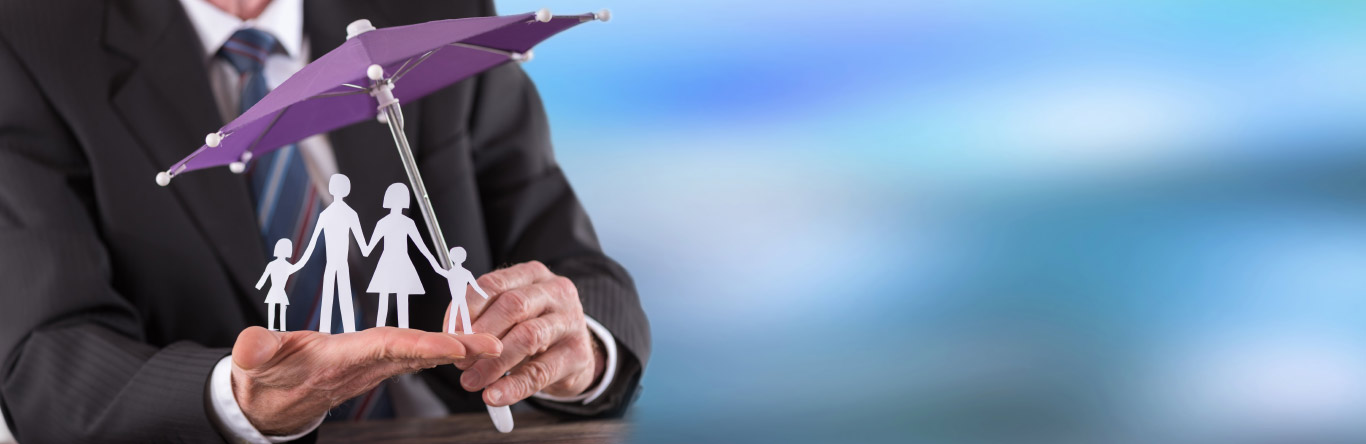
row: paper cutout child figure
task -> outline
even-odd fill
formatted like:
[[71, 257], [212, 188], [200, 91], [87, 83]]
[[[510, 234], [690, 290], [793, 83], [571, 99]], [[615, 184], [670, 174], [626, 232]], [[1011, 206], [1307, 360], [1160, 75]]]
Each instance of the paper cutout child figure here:
[[[326, 262], [324, 271], [319, 331], [325, 333], [331, 333], [333, 292], [335, 288], [340, 310], [344, 332], [356, 332], [348, 263], [350, 239], [353, 235], [358, 245], [363, 247], [366, 243], [357, 213], [342, 200], [350, 193], [350, 180], [343, 174], [333, 174], [329, 183], [329, 192], [333, 197], [333, 202], [319, 214], [314, 231], [307, 247], [300, 257], [296, 266], [301, 267], [310, 259], [320, 233], [325, 238]], [[368, 257], [368, 250], [362, 253]]]
[[[301, 267], [291, 263], [287, 260], [293, 249], [292, 242], [288, 239], [283, 238], [278, 240], [274, 250], [276, 259], [267, 264], [266, 269], [255, 287], [259, 291], [268, 279], [272, 282], [265, 301], [268, 306], [268, 329], [276, 331], [287, 331], [286, 320], [286, 313], [289, 301], [284, 289], [287, 283], [289, 276], [298, 271]], [[279, 307], [279, 329], [275, 329], [276, 311]]]
[[369, 244], [362, 247], [362, 253], [368, 255], [383, 240], [384, 247], [371, 282], [366, 292], [378, 294], [379, 300], [376, 327], [385, 326], [387, 319], [389, 294], [397, 295], [398, 327], [409, 328], [408, 296], [424, 294], [424, 288], [409, 256], [408, 243], [410, 239], [435, 269], [440, 267], [421, 239], [415, 223], [401, 212], [410, 206], [410, 194], [405, 184], [393, 183], [386, 191], [382, 207], [390, 209], [390, 213], [379, 220], [373, 231]]
[[447, 333], [455, 334], [455, 322], [457, 311], [459, 315], [464, 334], [473, 334], [469, 317], [469, 310], [466, 299], [466, 285], [470, 286], [481, 296], [485, 299], [490, 298], [478, 285], [473, 275], [462, 266], [466, 258], [466, 251], [461, 247], [455, 247], [450, 250], [450, 259], [453, 265], [449, 271], [436, 267], [438, 273], [446, 277], [452, 298], [451, 311], [448, 321]]

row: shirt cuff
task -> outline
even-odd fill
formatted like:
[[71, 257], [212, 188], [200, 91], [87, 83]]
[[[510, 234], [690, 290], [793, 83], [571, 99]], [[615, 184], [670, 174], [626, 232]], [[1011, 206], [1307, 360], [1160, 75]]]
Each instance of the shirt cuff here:
[[605, 370], [598, 385], [578, 395], [565, 397], [555, 396], [539, 392], [531, 396], [535, 398], [550, 401], [567, 403], [578, 402], [586, 405], [600, 397], [611, 384], [616, 372], [617, 364], [617, 349], [615, 340], [610, 331], [591, 317], [585, 316], [587, 326], [603, 345], [606, 356]]
[[316, 421], [299, 433], [286, 436], [265, 436], [251, 424], [242, 411], [235, 398], [231, 382], [232, 356], [230, 355], [221, 359], [214, 368], [210, 376], [210, 402], [221, 432], [232, 442], [263, 444], [281, 443], [299, 439], [316, 429], [327, 415], [320, 416]]

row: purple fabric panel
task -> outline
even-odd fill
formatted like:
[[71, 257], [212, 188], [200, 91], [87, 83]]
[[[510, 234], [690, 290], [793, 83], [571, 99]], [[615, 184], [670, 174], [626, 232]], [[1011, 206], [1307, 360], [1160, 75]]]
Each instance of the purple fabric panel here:
[[[295, 104], [279, 114], [279, 119], [272, 125], [275, 116], [268, 116], [242, 126], [224, 138], [218, 147], [213, 148], [201, 147], [192, 158], [181, 162], [186, 164], [186, 171], [224, 165], [239, 160], [242, 153], [254, 144], [253, 155], [261, 155], [315, 134], [333, 130], [362, 120], [373, 119], [376, 114], [377, 101], [366, 93], [352, 95], [305, 100]], [[259, 142], [254, 140], [265, 131]], [[179, 167], [179, 163], [172, 167], [172, 171]]]
[[264, 153], [298, 141], [313, 135], [329, 131], [367, 119], [375, 125], [381, 125], [375, 121], [376, 100], [367, 94], [352, 95], [309, 100], [298, 103], [284, 111], [278, 121], [265, 135], [253, 150], [253, 154]]
[[368, 52], [370, 63], [377, 63], [383, 65], [401, 61], [449, 43], [460, 41], [495, 30], [502, 27], [531, 20], [534, 14], [519, 14], [519, 15], [442, 20], [412, 25], [379, 29], [365, 34], [359, 38]]
[[526, 52], [537, 44], [562, 31], [582, 23], [581, 17], [557, 17], [546, 23], [532, 21], [521, 23], [516, 23], [486, 32], [482, 34], [461, 40], [465, 43], [517, 52]]
[[266, 95], [262, 100], [224, 127], [224, 133], [236, 131], [243, 124], [271, 115], [289, 105], [331, 90], [344, 83], [366, 85], [357, 82], [365, 78], [365, 69], [371, 64], [360, 41], [354, 39], [347, 42], [306, 66]]
[[[403, 103], [410, 103], [428, 94], [510, 60], [507, 56], [475, 49], [447, 46], [439, 50], [396, 82], [393, 91], [396, 97]], [[372, 104], [371, 113], [377, 112]]]
[[523, 14], [518, 16], [484, 17], [436, 21], [413, 25], [379, 29], [350, 40], [311, 63], [283, 83], [250, 109], [224, 127], [226, 132], [238, 130], [240, 125], [275, 113], [291, 104], [333, 89], [344, 83], [368, 85], [365, 70], [371, 64], [391, 65], [447, 43], [483, 33], [511, 23], [523, 21], [532, 14]]

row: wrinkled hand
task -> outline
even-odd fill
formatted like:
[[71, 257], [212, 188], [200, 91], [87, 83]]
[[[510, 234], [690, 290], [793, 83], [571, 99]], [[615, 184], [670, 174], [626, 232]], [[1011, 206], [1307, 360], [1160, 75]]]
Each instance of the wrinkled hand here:
[[[483, 401], [492, 406], [510, 405], [541, 391], [554, 396], [572, 396], [584, 392], [600, 377], [604, 369], [605, 358], [588, 329], [575, 285], [569, 279], [554, 274], [541, 263], [533, 261], [488, 273], [478, 279], [478, 284], [490, 296], [486, 301], [471, 289], [467, 289], [466, 299], [470, 308], [473, 331], [500, 337], [504, 347], [501, 357], [479, 361], [467, 359], [455, 364], [464, 371], [460, 382], [466, 390], [475, 391], [484, 388]], [[446, 315], [450, 316], [449, 306]]]
[[266, 435], [286, 435], [299, 432], [333, 407], [374, 387], [386, 378], [459, 361], [470, 362], [499, 355], [503, 347], [494, 336], [481, 334], [461, 336], [389, 327], [374, 328], [355, 333], [328, 335], [313, 331], [275, 332], [259, 327], [249, 327], [240, 334], [233, 348], [232, 386], [235, 397], [244, 414], [256, 428]]

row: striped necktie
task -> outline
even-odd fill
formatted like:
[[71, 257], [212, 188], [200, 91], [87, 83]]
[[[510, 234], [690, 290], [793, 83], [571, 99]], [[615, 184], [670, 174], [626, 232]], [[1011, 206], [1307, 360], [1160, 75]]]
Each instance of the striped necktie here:
[[[311, 234], [322, 206], [318, 190], [312, 186], [306, 164], [296, 145], [289, 145], [278, 150], [255, 157], [247, 174], [256, 212], [256, 219], [266, 254], [275, 251], [274, 244], [281, 239], [291, 239], [294, 247], [290, 259], [296, 263]], [[264, 74], [265, 59], [279, 46], [277, 40], [268, 33], [254, 29], [242, 29], [234, 33], [217, 53], [238, 72], [241, 88], [239, 115], [264, 97], [269, 90]], [[324, 261], [311, 261], [293, 276], [285, 288], [291, 302], [281, 320], [286, 330], [317, 329], [317, 316]], [[325, 257], [325, 247], [320, 243], [314, 256]]]
[[[265, 252], [273, 252], [275, 243], [281, 239], [292, 239], [294, 251], [290, 257], [291, 262], [297, 262], [311, 236], [323, 205], [317, 189], [313, 184], [303, 157], [297, 145], [292, 144], [278, 150], [255, 157], [247, 173]], [[276, 39], [266, 32], [254, 29], [242, 29], [235, 32], [217, 53], [238, 72], [241, 89], [239, 115], [264, 97], [269, 90], [264, 74], [265, 60], [279, 45]], [[319, 325], [321, 290], [326, 254], [325, 246], [320, 238], [312, 259], [291, 277], [286, 288], [292, 307], [281, 320], [286, 330], [316, 330]], [[346, 402], [332, 411], [329, 420], [351, 420], [392, 417], [393, 409], [384, 383], [366, 394]], [[342, 333], [340, 318], [331, 323], [334, 333]]]

